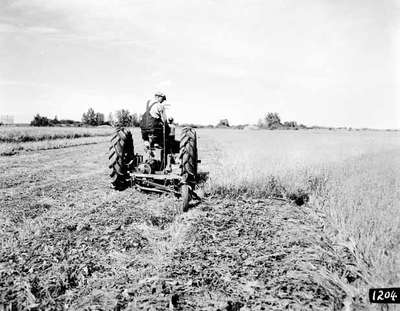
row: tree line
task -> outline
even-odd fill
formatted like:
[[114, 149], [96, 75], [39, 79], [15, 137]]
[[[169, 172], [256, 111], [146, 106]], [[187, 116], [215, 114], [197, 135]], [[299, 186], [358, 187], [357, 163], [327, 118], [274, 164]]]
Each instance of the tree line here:
[[252, 126], [261, 129], [267, 129], [271, 130], [280, 129], [288, 129], [288, 130], [292, 129], [296, 130], [309, 128], [308, 127], [295, 121], [286, 121], [282, 122], [280, 117], [278, 113], [274, 112], [268, 112], [263, 118], [259, 119], [257, 125], [245, 124], [234, 125], [230, 125], [229, 119], [222, 119], [215, 125], [207, 125], [207, 126], [195, 124], [182, 124], [182, 127], [186, 125], [197, 128], [226, 128], [239, 129], [243, 129], [248, 126]]
[[41, 114], [36, 114], [33, 119], [30, 123], [31, 126], [58, 126], [62, 125], [75, 126], [80, 124], [80, 122], [72, 120], [66, 119], [58, 120], [57, 116], [53, 117], [55, 118], [53, 119], [43, 116], [39, 115]]
[[89, 108], [87, 112], [83, 113], [82, 116], [81, 121], [77, 121], [66, 119], [58, 120], [57, 115], [52, 119], [45, 116], [41, 116], [40, 114], [36, 114], [33, 119], [30, 123], [31, 126], [60, 126], [64, 125], [69, 126], [93, 126], [108, 125], [130, 127], [136, 127], [140, 125], [141, 115], [134, 113], [130, 113], [128, 109], [123, 109], [119, 110], [114, 113], [109, 113], [106, 121], [105, 119], [105, 115], [99, 112], [95, 112], [93, 108]]
[[259, 120], [257, 125], [259, 128], [266, 129], [274, 130], [277, 129], [303, 129], [307, 128], [304, 124], [299, 124], [295, 121], [286, 121], [282, 122], [280, 117], [278, 113], [274, 112], [269, 112], [263, 118]]
[[[140, 122], [142, 115], [136, 113], [132, 113], [127, 109], [122, 109], [118, 110], [114, 113], [109, 113], [106, 121], [104, 114], [99, 112], [95, 112], [93, 108], [89, 108], [88, 111], [82, 114], [81, 122], [67, 119], [58, 120], [57, 115], [52, 119], [38, 114], [34, 116], [34, 119], [30, 122], [31, 126], [58, 126], [62, 125], [73, 126], [96, 126], [105, 125], [129, 127], [136, 127], [140, 126]], [[257, 122], [257, 127], [263, 129], [268, 129], [272, 130], [279, 129], [294, 129], [294, 130], [307, 128], [305, 125], [297, 123], [296, 121], [282, 121], [278, 113], [274, 112], [269, 112]], [[207, 125], [207, 126], [195, 124], [181, 124], [181, 126], [190, 126], [196, 128], [229, 128], [242, 129], [249, 125], [249, 124], [231, 126], [228, 119], [222, 119], [215, 125]]]

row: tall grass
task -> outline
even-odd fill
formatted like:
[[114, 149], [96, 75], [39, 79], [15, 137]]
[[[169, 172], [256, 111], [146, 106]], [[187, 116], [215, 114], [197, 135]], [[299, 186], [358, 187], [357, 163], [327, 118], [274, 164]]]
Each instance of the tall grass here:
[[205, 131], [199, 131], [200, 157], [204, 165], [210, 172], [210, 178], [206, 185], [206, 189], [211, 195], [240, 196], [273, 196], [280, 195], [284, 197], [296, 192], [307, 193], [310, 197], [309, 206], [323, 213], [325, 221], [325, 230], [329, 231], [333, 240], [346, 246], [356, 259], [362, 281], [356, 282], [359, 293], [365, 295], [367, 286], [389, 286], [399, 284], [400, 280], [400, 215], [398, 209], [400, 205], [400, 138], [398, 133], [378, 132], [345, 132], [311, 131], [288, 132], [270, 131], [247, 132], [239, 131]]
[[31, 142], [48, 140], [63, 139], [70, 139], [86, 137], [101, 136], [107, 136], [111, 134], [113, 130], [111, 127], [101, 128], [91, 128], [69, 127], [30, 127], [0, 127], [0, 142], [16, 143], [27, 142]]
[[30, 127], [26, 126], [22, 127], [18, 126], [12, 127], [0, 127], [0, 156], [9, 156], [17, 154], [23, 151], [32, 151], [63, 148], [73, 146], [98, 143], [109, 139], [105, 137], [112, 134], [114, 128], [108, 127], [89, 128], [73, 127]]
[[16, 155], [22, 152], [26, 152], [44, 150], [54, 149], [58, 149], [77, 146], [83, 145], [87, 145], [96, 144], [109, 141], [109, 138], [104, 136], [95, 136], [93, 137], [83, 137], [75, 139], [54, 139], [50, 140], [36, 141], [20, 143], [0, 143], [0, 156], [11, 156]]
[[394, 286], [398, 285], [400, 281], [400, 215], [399, 211], [400, 203], [400, 150], [365, 155], [356, 159], [351, 159], [340, 165], [333, 166], [327, 171], [324, 186], [314, 193], [311, 204], [325, 212], [337, 234], [336, 238], [347, 246], [354, 255], [365, 277], [368, 285], [377, 287]]

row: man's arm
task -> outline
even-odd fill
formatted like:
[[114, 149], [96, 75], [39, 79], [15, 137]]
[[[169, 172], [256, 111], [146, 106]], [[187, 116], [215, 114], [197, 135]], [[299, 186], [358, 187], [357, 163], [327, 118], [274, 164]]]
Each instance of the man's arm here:
[[163, 123], [167, 123], [167, 116], [165, 111], [165, 107], [163, 107], [162, 110], [161, 114], [161, 118], [163, 122]]
[[157, 108], [158, 112], [158, 114], [163, 122], [164, 123], [168, 122], [167, 121], [167, 116], [165, 111], [166, 109], [165, 110], [165, 105], [159, 104]]

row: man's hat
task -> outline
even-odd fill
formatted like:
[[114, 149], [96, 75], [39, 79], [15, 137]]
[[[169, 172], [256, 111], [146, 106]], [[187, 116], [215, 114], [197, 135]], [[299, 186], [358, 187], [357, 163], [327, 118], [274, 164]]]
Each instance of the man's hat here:
[[162, 97], [165, 101], [166, 99], [166, 95], [160, 92], [158, 92], [154, 94], [156, 95], [154, 96]]

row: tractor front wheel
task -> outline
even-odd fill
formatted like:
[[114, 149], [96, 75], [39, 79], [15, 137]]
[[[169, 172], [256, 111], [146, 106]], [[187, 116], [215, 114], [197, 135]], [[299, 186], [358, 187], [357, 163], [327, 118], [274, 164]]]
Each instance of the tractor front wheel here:
[[134, 147], [132, 135], [130, 131], [123, 128], [118, 128], [113, 136], [111, 140], [111, 145], [109, 149], [109, 165], [110, 171], [111, 183], [114, 188], [118, 190], [123, 190], [128, 187], [130, 175], [129, 174], [129, 165], [131, 164], [134, 157]]

